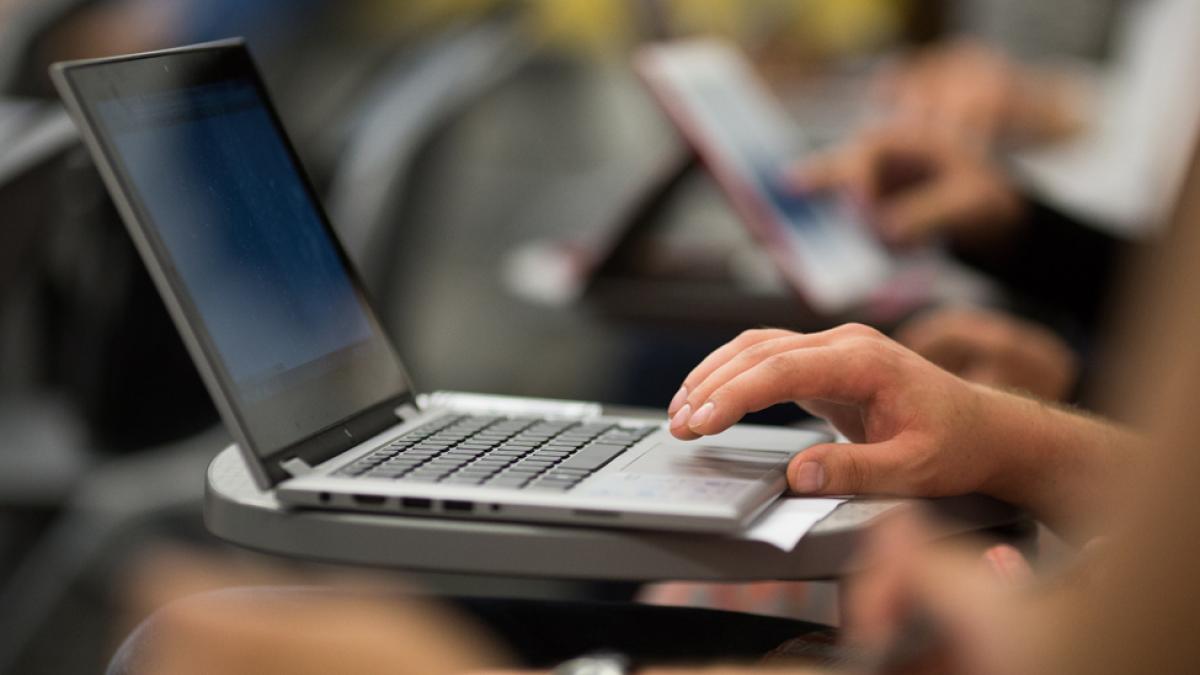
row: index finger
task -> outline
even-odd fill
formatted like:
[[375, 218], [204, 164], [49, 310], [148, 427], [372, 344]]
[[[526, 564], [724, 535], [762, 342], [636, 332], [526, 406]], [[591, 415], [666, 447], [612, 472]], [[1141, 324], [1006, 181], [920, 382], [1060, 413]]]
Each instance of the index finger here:
[[796, 333], [781, 329], [756, 329], [744, 331], [735, 338], [712, 352], [693, 368], [685, 378], [680, 391], [672, 401], [668, 409], [668, 415], [674, 415], [686, 401], [688, 394], [710, 375], [744, 350], [755, 344], [782, 337]]
[[830, 191], [843, 186], [844, 178], [842, 167], [845, 158], [844, 150], [819, 153], [785, 168], [784, 179], [793, 191], [805, 193], [816, 193]]
[[721, 432], [733, 425], [746, 414], [764, 409], [778, 403], [811, 399], [850, 404], [860, 403], [869, 400], [878, 392], [878, 381], [874, 376], [876, 359], [870, 358], [870, 353], [849, 344], [796, 349], [768, 358], [717, 388], [709, 397], [704, 407], [713, 406], [703, 419], [689, 424], [689, 430], [695, 434], [709, 435]]

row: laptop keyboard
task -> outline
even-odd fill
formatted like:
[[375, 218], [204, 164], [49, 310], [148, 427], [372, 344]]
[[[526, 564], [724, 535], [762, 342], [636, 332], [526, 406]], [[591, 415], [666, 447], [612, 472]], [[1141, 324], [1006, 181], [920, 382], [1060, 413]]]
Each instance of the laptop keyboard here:
[[583, 422], [488, 416], [463, 416], [449, 415], [421, 425], [337, 471], [338, 475], [460, 485], [479, 485], [510, 488], [567, 491], [658, 428], [653, 426], [629, 428], [609, 423]]

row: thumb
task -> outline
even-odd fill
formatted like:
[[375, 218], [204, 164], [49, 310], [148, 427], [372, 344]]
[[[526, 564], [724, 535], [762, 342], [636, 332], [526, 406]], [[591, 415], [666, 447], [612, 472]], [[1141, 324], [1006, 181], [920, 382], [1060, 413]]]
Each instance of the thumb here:
[[809, 495], [838, 495], [896, 493], [897, 478], [902, 475], [903, 467], [901, 459], [904, 455], [902, 447], [894, 439], [882, 442], [858, 444], [854, 443], [831, 443], [816, 445], [806, 449], [791, 460], [788, 469], [788, 482], [792, 492]]

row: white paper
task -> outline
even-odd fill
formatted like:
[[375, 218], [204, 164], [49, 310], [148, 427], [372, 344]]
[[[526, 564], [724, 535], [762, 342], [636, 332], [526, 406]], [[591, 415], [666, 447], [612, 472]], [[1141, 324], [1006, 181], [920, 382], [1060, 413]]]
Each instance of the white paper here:
[[785, 552], [792, 551], [806, 533], [846, 499], [785, 497], [778, 500], [773, 504], [741, 534], [739, 538], [767, 543]]

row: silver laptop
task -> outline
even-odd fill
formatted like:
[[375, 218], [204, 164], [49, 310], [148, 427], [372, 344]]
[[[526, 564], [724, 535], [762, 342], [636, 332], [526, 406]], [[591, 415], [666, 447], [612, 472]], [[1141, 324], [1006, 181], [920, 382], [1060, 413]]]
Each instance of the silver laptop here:
[[291, 148], [248, 53], [238, 40], [137, 55], [56, 65], [52, 74], [218, 407], [260, 486], [291, 506], [407, 515], [575, 523], [684, 530], [733, 531], [747, 523], [784, 490], [786, 462], [796, 453], [829, 437], [815, 432], [743, 425], [696, 443], [676, 442], [659, 422], [608, 416], [598, 404], [477, 395], [415, 392]]

